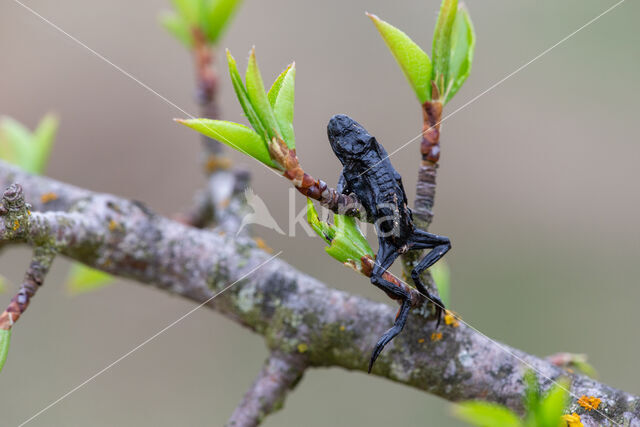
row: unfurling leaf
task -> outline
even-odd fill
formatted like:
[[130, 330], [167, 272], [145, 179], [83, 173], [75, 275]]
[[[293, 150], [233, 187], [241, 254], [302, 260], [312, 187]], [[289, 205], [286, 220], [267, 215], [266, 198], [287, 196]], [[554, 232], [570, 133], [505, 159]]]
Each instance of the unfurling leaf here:
[[276, 78], [267, 94], [270, 103], [273, 109], [276, 99], [280, 90], [282, 86], [283, 81], [285, 77], [289, 71], [296, 63], [292, 63]]
[[282, 133], [282, 138], [290, 149], [295, 149], [295, 137], [293, 125], [295, 93], [295, 63], [292, 63], [287, 69], [280, 83], [279, 89], [272, 105], [275, 117]]
[[226, 121], [207, 119], [198, 119], [182, 120], [176, 119], [176, 121], [197, 131], [211, 138], [218, 140], [235, 149], [258, 160], [270, 167], [275, 168], [279, 168], [271, 158], [265, 140], [259, 135], [251, 129], [241, 124]]
[[252, 105], [237, 67], [235, 59], [231, 54], [229, 50], [226, 50], [227, 55], [228, 65], [233, 87], [239, 102], [249, 122], [256, 132], [267, 141], [268, 139], [266, 132], [255, 110]]
[[7, 355], [9, 350], [11, 337], [11, 330], [0, 329], [0, 371], [1, 371], [6, 361]]
[[307, 199], [307, 220], [313, 229], [329, 246], [325, 248], [326, 252], [341, 263], [346, 264], [360, 270], [361, 268], [361, 258], [364, 256], [374, 257], [373, 251], [358, 226], [355, 219], [352, 217], [341, 215], [333, 215], [334, 224], [329, 224], [319, 220], [317, 212], [311, 199]]
[[[282, 170], [284, 166], [272, 159], [270, 147], [274, 149], [273, 143], [280, 154], [295, 147], [295, 142], [293, 126], [294, 92], [295, 80], [295, 64], [290, 65], [276, 80], [267, 95], [257, 63], [254, 49], [252, 49], [245, 78], [246, 86], [243, 82], [235, 60], [227, 49], [227, 56], [230, 75], [235, 92], [241, 106], [253, 130], [236, 123], [209, 119], [175, 120], [255, 158], [270, 167]], [[287, 146], [281, 145], [283, 141]]]
[[42, 174], [46, 167], [57, 130], [58, 125], [58, 121], [53, 115], [49, 114], [43, 118], [34, 132], [30, 132], [28, 129], [18, 122], [8, 117], [3, 117], [0, 121], [0, 158], [20, 167], [26, 171], [35, 174]]
[[171, 0], [176, 10], [183, 19], [190, 25], [194, 25], [198, 23], [198, 18], [200, 14], [201, 6], [201, 0]]
[[73, 295], [76, 295], [93, 291], [113, 283], [114, 279], [111, 275], [102, 271], [89, 267], [79, 263], [74, 263], [70, 269], [66, 283], [67, 290]]
[[480, 427], [522, 427], [523, 424], [517, 414], [504, 406], [492, 403], [480, 401], [464, 402], [456, 406], [454, 410], [457, 417], [473, 425]]
[[265, 129], [269, 139], [281, 137], [281, 132], [265, 90], [261, 74], [257, 62], [254, 47], [251, 50], [245, 77], [246, 83], [246, 91], [250, 101], [262, 124]]
[[191, 30], [189, 26], [181, 16], [172, 11], [162, 12], [159, 18], [160, 22], [165, 28], [171, 34], [179, 41], [188, 48], [192, 48], [194, 42]]
[[320, 220], [312, 200], [313, 199], [307, 198], [307, 221], [311, 227], [327, 244], [331, 244], [331, 242], [335, 236], [335, 229], [331, 227], [328, 223]]
[[418, 99], [421, 104], [431, 99], [431, 91], [432, 65], [428, 55], [406, 34], [395, 27], [372, 14], [367, 14], [377, 28], [394, 57], [400, 66], [405, 76], [411, 85]]
[[458, 9], [454, 22], [451, 35], [450, 54], [447, 81], [447, 86], [445, 92], [445, 103], [449, 101], [458, 91], [470, 74], [473, 59], [475, 44], [475, 32], [467, 9], [461, 4]]
[[208, 44], [217, 44], [242, 0], [171, 0], [176, 11], [164, 12], [160, 15], [160, 22], [168, 31], [188, 48], [192, 48], [195, 44], [194, 35], [198, 34], [200, 39]]
[[213, 44], [217, 43], [226, 29], [234, 14], [237, 10], [242, 1], [243, 0], [203, 0], [205, 4], [205, 12], [202, 13], [205, 20], [203, 24], [208, 41]]
[[433, 78], [442, 96], [447, 85], [449, 62], [451, 51], [451, 36], [457, 10], [457, 0], [443, 0], [440, 9], [434, 33], [432, 54], [433, 60]]

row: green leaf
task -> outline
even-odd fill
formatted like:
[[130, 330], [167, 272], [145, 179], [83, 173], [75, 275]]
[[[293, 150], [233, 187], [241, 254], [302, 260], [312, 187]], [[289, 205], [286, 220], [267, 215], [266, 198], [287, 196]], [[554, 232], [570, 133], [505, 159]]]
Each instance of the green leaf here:
[[255, 158], [261, 162], [273, 168], [278, 168], [278, 166], [271, 158], [266, 143], [263, 138], [251, 129], [241, 124], [226, 121], [207, 119], [196, 119], [182, 120], [176, 119], [176, 121], [197, 131], [211, 138], [218, 140], [243, 153]]
[[433, 57], [433, 70], [434, 80], [440, 92], [441, 97], [444, 93], [444, 88], [446, 88], [448, 83], [447, 81], [449, 65], [451, 40], [451, 35], [457, 9], [457, 0], [442, 0], [441, 6], [436, 25], [434, 34], [432, 55]]
[[189, 26], [181, 16], [172, 11], [167, 11], [162, 13], [159, 17], [160, 22], [170, 34], [171, 34], [179, 41], [188, 48], [192, 48], [194, 43], [192, 33]]
[[524, 401], [527, 412], [531, 413], [536, 411], [539, 406], [540, 400], [541, 399], [537, 377], [535, 373], [531, 370], [528, 370], [524, 376], [525, 388], [525, 392]]
[[208, 41], [215, 44], [221, 37], [241, 2], [241, 0], [206, 0], [206, 13], [204, 14], [205, 22], [203, 23]]
[[197, 26], [199, 22], [199, 17], [201, 13], [202, 1], [200, 0], [172, 0], [173, 5], [178, 13], [183, 19], [187, 26], [192, 27]]
[[0, 370], [1, 372], [6, 360], [9, 349], [11, 337], [11, 330], [0, 329]]
[[431, 89], [432, 65], [428, 55], [402, 31], [372, 14], [367, 14], [374, 24], [380, 33], [391, 52], [400, 66], [405, 76], [411, 85], [420, 103], [431, 100]]
[[245, 75], [246, 89], [249, 99], [267, 134], [270, 141], [275, 137], [282, 137], [282, 135], [266, 93], [260, 71], [257, 62], [255, 52], [255, 48], [252, 48], [250, 54], [247, 70]]
[[226, 50], [230, 75], [235, 92], [239, 102], [249, 122], [256, 132], [268, 143], [269, 139], [267, 134], [259, 118], [252, 105], [241, 77], [237, 68], [236, 62], [229, 50]]
[[456, 405], [454, 412], [457, 417], [473, 425], [480, 427], [520, 427], [523, 425], [516, 413], [505, 407], [497, 404], [480, 401], [470, 401]]
[[445, 260], [441, 258], [441, 260], [428, 269], [429, 270], [436, 285], [438, 290], [439, 295], [442, 301], [446, 307], [450, 306], [450, 270]]
[[35, 174], [40, 174], [44, 172], [51, 150], [57, 129], [58, 122], [53, 115], [47, 115], [40, 123], [37, 129], [32, 133], [28, 129], [18, 122], [8, 117], [3, 117], [0, 121], [0, 157], [7, 161], [16, 165], [28, 172]]
[[282, 138], [290, 149], [295, 149], [295, 137], [293, 125], [295, 94], [295, 62], [288, 67], [285, 75], [281, 81], [279, 90], [272, 105], [275, 116], [282, 133]]
[[30, 131], [20, 123], [9, 117], [3, 117], [0, 121], [0, 156], [1, 158], [26, 170], [31, 166], [30, 163], [31, 141], [32, 137]]
[[361, 258], [366, 255], [373, 258], [374, 254], [368, 242], [363, 235], [354, 218], [342, 215], [333, 215], [334, 224], [329, 224], [319, 220], [318, 216], [312, 201], [307, 198], [307, 221], [315, 232], [330, 246], [325, 248], [326, 252], [341, 263], [355, 266], [358, 271], [361, 267]]
[[278, 76], [272, 85], [267, 95], [272, 108], [274, 107], [276, 99], [281, 88], [284, 79], [291, 67], [295, 65], [295, 63], [292, 63]]
[[591, 364], [587, 362], [586, 358], [584, 359], [580, 359], [572, 361], [572, 365], [578, 370], [589, 377], [595, 379], [597, 378], [598, 374], [595, 368]]
[[333, 219], [334, 223], [335, 235], [329, 247], [325, 248], [326, 252], [331, 256], [342, 263], [346, 263], [351, 265], [355, 265], [357, 269], [361, 269], [361, 258], [366, 255], [373, 257], [373, 252], [370, 246], [366, 240], [353, 217], [342, 215], [334, 215]]
[[47, 114], [40, 122], [33, 135], [33, 143], [35, 147], [34, 154], [34, 169], [43, 173], [46, 167], [57, 131], [59, 121], [53, 114]]
[[7, 289], [7, 284], [6, 286], [7, 280], [3, 275], [2, 277], [0, 274], [0, 294], [4, 293]]
[[568, 393], [566, 390], [570, 385], [567, 380], [561, 380], [551, 388], [551, 389], [541, 401], [539, 410], [537, 411], [538, 417], [538, 423], [535, 425], [542, 427], [559, 427], [563, 413], [568, 404]]
[[107, 273], [84, 265], [85, 264], [75, 263], [71, 267], [67, 278], [66, 285], [67, 290], [73, 295], [76, 295], [94, 291], [110, 284], [114, 281], [113, 277]]
[[467, 9], [462, 3], [458, 9], [454, 22], [451, 35], [450, 54], [447, 81], [447, 88], [445, 94], [445, 104], [456, 94], [470, 74], [474, 52], [475, 44], [475, 32]]
[[327, 244], [331, 244], [331, 242], [335, 236], [335, 230], [324, 221], [320, 221], [316, 210], [312, 200], [309, 198], [307, 198], [307, 221], [311, 227]]

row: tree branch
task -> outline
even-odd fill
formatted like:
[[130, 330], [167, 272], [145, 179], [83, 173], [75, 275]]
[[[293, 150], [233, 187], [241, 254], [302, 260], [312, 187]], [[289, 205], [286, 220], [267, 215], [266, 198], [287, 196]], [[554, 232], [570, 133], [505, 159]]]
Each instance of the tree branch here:
[[[140, 203], [105, 194], [98, 194], [46, 178], [31, 175], [0, 161], [0, 186], [5, 187], [15, 181], [21, 183], [35, 210], [29, 218], [29, 238], [34, 239], [47, 236], [63, 255], [119, 276], [130, 278], [202, 303], [228, 284], [239, 282], [206, 305], [262, 336], [271, 350], [289, 354], [298, 352], [310, 367], [337, 366], [350, 370], [366, 371], [372, 346], [393, 322], [395, 311], [393, 307], [330, 288], [276, 258], [248, 276], [242, 276], [270, 258], [250, 238], [222, 235], [212, 231], [195, 229], [157, 215]], [[619, 423], [640, 423], [640, 398], [580, 375], [571, 374], [543, 359], [492, 341], [461, 323], [451, 322], [440, 327], [441, 337], [433, 335], [435, 323], [427, 318], [424, 310], [413, 310], [404, 332], [394, 340], [380, 356], [372, 374], [434, 394], [451, 401], [479, 399], [501, 403], [522, 412], [523, 374], [531, 365], [538, 371], [542, 389], [546, 390], [553, 380], [566, 376], [572, 378], [572, 393], [578, 397], [584, 394], [602, 399], [599, 411], [586, 412], [573, 400], [569, 410], [581, 414], [584, 425], [612, 425], [601, 413]], [[0, 241], [13, 240], [5, 222], [0, 220]], [[58, 198], [42, 197], [51, 193]]]
[[[17, 294], [11, 300], [8, 306], [0, 316], [0, 329], [10, 331], [15, 324], [28, 307], [31, 299], [43, 283], [56, 254], [55, 248], [45, 239], [29, 239], [34, 246], [33, 256], [22, 283]], [[13, 184], [5, 191], [0, 202], [0, 213], [4, 227], [0, 232], [0, 236], [5, 236], [9, 239], [16, 240], [24, 239], [28, 233], [30, 222], [30, 214], [29, 207], [25, 202], [22, 189], [19, 185]]]
[[307, 367], [305, 359], [302, 355], [294, 353], [284, 353], [274, 350], [266, 361], [260, 373], [232, 415], [227, 425], [231, 427], [250, 427], [259, 425], [264, 417], [282, 408], [287, 393], [295, 388]]

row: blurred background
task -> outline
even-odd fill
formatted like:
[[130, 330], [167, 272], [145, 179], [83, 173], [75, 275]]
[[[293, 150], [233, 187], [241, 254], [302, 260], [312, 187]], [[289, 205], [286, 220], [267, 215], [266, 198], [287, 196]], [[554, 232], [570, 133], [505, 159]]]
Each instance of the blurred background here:
[[[638, 173], [640, 146], [636, 132], [639, 87], [636, 81], [640, 57], [635, 35], [640, 4], [629, 0], [444, 122], [433, 232], [450, 236], [454, 247], [446, 257], [452, 272], [452, 308], [473, 326], [494, 338], [541, 357], [561, 350], [588, 354], [602, 381], [630, 392], [640, 393], [639, 351], [640, 247]], [[0, 4], [0, 114], [12, 116], [32, 128], [48, 110], [58, 113], [61, 125], [47, 175], [95, 190], [141, 200], [167, 216], [190, 207], [194, 191], [205, 183], [198, 162], [200, 151], [199, 136], [171, 121], [182, 114], [11, 0]], [[372, 12], [404, 30], [429, 52], [439, 0], [382, 1], [378, 0], [322, 1], [246, 0], [221, 45], [231, 49], [243, 70], [249, 48], [255, 43], [262, 72], [269, 82], [293, 59], [297, 67], [295, 128], [299, 155], [306, 170], [335, 184], [340, 169], [326, 139], [325, 125], [333, 113], [349, 113], [392, 151], [421, 132], [421, 112], [410, 88], [364, 11]], [[267, 353], [262, 339], [208, 309], [198, 311], [31, 422], [32, 426], [136, 426], [223, 425], [258, 372]], [[4, 425], [17, 425], [192, 308], [192, 303], [126, 280], [87, 295], [70, 297], [62, 286], [70, 263], [58, 258], [45, 285], [15, 330], [11, 351], [0, 381], [0, 409]], [[29, 0], [24, 3], [195, 116], [192, 57], [157, 24], [158, 12], [169, 7], [168, 0], [90, 2], [78, 0]], [[472, 76], [445, 110], [447, 115], [615, 3], [592, 0], [467, 1], [478, 37]], [[450, 415], [449, 402], [365, 374], [325, 368], [309, 372], [279, 413], [268, 418], [265, 426], [386, 425], [460, 426]], [[288, 262], [334, 286], [384, 302], [386, 298], [364, 280], [322, 253], [324, 244], [300, 231], [294, 239], [258, 227], [255, 231]], [[264, 199], [283, 229], [288, 229], [288, 184], [250, 159], [231, 154], [252, 169], [254, 191]], [[30, 255], [26, 248], [3, 251], [0, 272], [15, 284], [0, 298], [3, 308], [20, 281]], [[391, 157], [413, 199], [420, 144], [415, 142]], [[244, 122], [219, 51], [223, 118]], [[296, 196], [296, 213], [305, 201]]]

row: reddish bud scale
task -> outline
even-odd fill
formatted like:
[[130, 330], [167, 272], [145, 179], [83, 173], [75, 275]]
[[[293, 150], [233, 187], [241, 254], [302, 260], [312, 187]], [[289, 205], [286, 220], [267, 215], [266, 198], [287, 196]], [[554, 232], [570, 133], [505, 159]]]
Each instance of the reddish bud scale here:
[[319, 202], [333, 212], [345, 215], [360, 217], [359, 204], [358, 200], [354, 196], [338, 193], [334, 188], [330, 188], [323, 180], [316, 179], [305, 172], [300, 165], [296, 154], [295, 149], [289, 149], [283, 141], [274, 139], [273, 143], [269, 146], [270, 154], [275, 161], [284, 168], [283, 176], [292, 182], [297, 190], [303, 195]]
[[[417, 307], [423, 304], [425, 298], [416, 290], [400, 280], [388, 271], [383, 272], [383, 278], [409, 293], [412, 307]], [[373, 258], [367, 255], [366, 255], [361, 258], [361, 273], [367, 277], [371, 277], [375, 262]], [[392, 299], [399, 300], [397, 296], [390, 294], [386, 294]]]
[[441, 102], [437, 101], [433, 102], [426, 101], [423, 105], [423, 127], [421, 147], [422, 160], [436, 165], [439, 160], [440, 154], [439, 135], [440, 137], [440, 124], [443, 106]]

